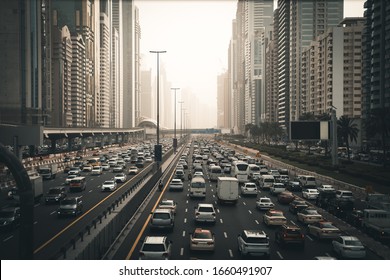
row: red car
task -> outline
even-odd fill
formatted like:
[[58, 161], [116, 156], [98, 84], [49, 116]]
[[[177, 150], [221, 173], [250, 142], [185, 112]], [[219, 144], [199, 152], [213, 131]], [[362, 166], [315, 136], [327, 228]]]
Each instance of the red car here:
[[284, 204], [288, 204], [294, 200], [295, 198], [295, 197], [292, 193], [288, 191], [284, 191], [279, 194], [278, 195], [277, 199], [279, 203]]

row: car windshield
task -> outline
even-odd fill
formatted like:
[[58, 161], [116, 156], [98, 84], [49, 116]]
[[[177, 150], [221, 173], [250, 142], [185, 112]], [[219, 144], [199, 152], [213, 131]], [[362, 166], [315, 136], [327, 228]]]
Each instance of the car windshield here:
[[272, 179], [264, 179], [264, 182], [268, 183], [271, 182], [271, 183], [275, 181]]
[[291, 235], [300, 235], [301, 233], [299, 229], [286, 229], [286, 232]]
[[50, 173], [50, 169], [41, 169], [40, 172], [42, 174], [49, 174]]
[[283, 217], [283, 213], [279, 212], [271, 212], [270, 215], [276, 217]]
[[313, 209], [308, 209], [307, 211], [306, 209], [306, 214], [313, 215], [318, 215], [318, 214], [317, 210]]
[[170, 219], [170, 217], [169, 213], [154, 213], [153, 218], [158, 219]]
[[114, 181], [108, 181], [104, 182], [104, 185], [110, 185], [114, 184]]
[[261, 199], [261, 203], [270, 203], [271, 201], [271, 200], [267, 198], [268, 199]]
[[169, 206], [173, 205], [173, 202], [171, 201], [163, 201], [159, 204], [162, 205], [169, 205]]
[[342, 196], [345, 196], [352, 197], [352, 193], [342, 193]]
[[125, 175], [122, 173], [120, 173], [115, 176], [116, 177], [123, 177]]
[[346, 240], [345, 243], [345, 245], [352, 246], [363, 246], [361, 242], [357, 240]]
[[323, 223], [321, 227], [324, 228], [328, 229], [332, 228], [332, 229], [336, 227], [332, 224], [330, 223]]
[[208, 231], [204, 231], [200, 232], [196, 232], [193, 234], [193, 238], [204, 239], [212, 239], [212, 234]]
[[63, 200], [62, 200], [61, 204], [64, 205], [72, 205], [76, 204], [76, 199], [65, 199]]
[[247, 239], [247, 243], [263, 244], [268, 243], [268, 239], [267, 238], [253, 237], [248, 237]]
[[144, 244], [143, 249], [142, 247], [142, 251], [149, 252], [164, 252], [165, 250], [164, 244]]
[[198, 211], [201, 212], [206, 212], [210, 213], [214, 212], [212, 207], [200, 207]]

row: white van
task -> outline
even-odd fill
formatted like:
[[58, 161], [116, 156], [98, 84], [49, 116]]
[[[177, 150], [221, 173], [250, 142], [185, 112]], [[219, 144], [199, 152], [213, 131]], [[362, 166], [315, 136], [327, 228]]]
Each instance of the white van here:
[[300, 182], [302, 186], [302, 187], [307, 188], [316, 188], [316, 180], [314, 176], [310, 175], [299, 175], [298, 177]]
[[198, 197], [199, 198], [205, 198], [206, 196], [206, 184], [204, 178], [202, 177], [197, 176], [192, 179], [190, 185], [190, 191], [189, 196], [194, 198]]
[[218, 202], [223, 203], [231, 203], [236, 204], [238, 200], [239, 194], [239, 182], [237, 178], [231, 177], [220, 177], [218, 178], [217, 191], [217, 196]]
[[272, 187], [275, 182], [275, 179], [273, 175], [261, 175], [259, 183], [259, 187], [264, 190], [268, 190]]

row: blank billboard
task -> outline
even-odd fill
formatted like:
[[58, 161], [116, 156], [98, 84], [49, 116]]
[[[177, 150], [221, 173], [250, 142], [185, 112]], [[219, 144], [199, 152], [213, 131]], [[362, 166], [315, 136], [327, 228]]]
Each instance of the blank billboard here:
[[330, 130], [330, 126], [328, 121], [291, 121], [290, 124], [290, 140], [329, 140]]

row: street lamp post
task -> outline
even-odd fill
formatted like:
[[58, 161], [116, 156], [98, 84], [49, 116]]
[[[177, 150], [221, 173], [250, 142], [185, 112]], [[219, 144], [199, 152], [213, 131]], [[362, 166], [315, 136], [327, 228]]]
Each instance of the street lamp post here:
[[180, 138], [182, 138], [183, 123], [183, 106], [182, 106], [184, 102], [185, 101], [179, 101], [178, 103], [182, 104], [181, 105], [181, 118], [180, 116], [181, 127]]
[[150, 51], [150, 53], [156, 53], [157, 55], [157, 143], [155, 147], [155, 161], [158, 163], [162, 161], [162, 148], [160, 144], [159, 137], [159, 55], [162, 53], [166, 53], [166, 51]]
[[176, 128], [176, 90], [178, 90], [181, 88], [170, 88], [175, 91], [174, 96], [174, 133], [173, 146], [174, 152], [175, 154], [177, 149], [177, 145]]

